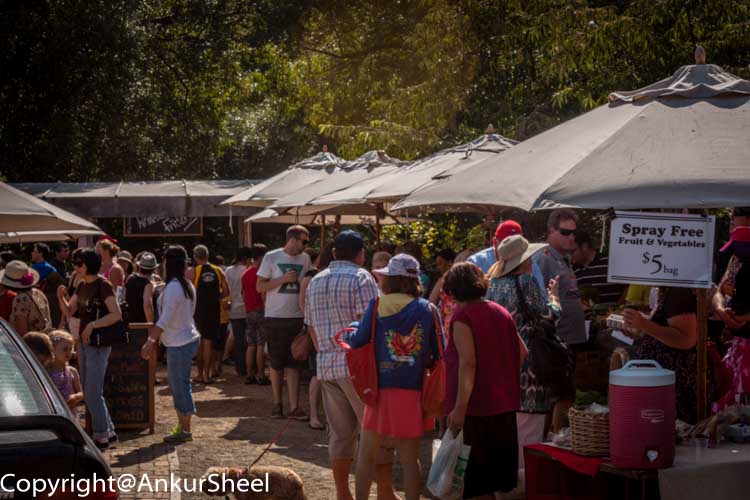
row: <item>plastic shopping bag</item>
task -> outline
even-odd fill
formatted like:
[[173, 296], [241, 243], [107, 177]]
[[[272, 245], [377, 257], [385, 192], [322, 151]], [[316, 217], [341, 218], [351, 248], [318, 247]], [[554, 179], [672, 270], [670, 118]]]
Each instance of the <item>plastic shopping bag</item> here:
[[[427, 482], [427, 489], [434, 495], [442, 500], [456, 500], [461, 498], [463, 494], [464, 477], [471, 447], [463, 443], [463, 433], [461, 432], [454, 438], [450, 429], [445, 433], [437, 451], [434, 455]], [[435, 442], [432, 449], [435, 450]]]

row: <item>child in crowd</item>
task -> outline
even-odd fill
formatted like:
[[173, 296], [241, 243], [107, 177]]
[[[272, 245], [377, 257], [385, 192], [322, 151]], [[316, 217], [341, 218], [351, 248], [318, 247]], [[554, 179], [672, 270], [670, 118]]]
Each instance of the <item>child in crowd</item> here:
[[73, 409], [82, 402], [84, 398], [78, 370], [68, 364], [73, 354], [74, 340], [72, 336], [67, 332], [60, 330], [55, 330], [48, 335], [54, 352], [54, 358], [48, 367], [48, 372], [55, 385], [63, 397], [70, 408]]
[[23, 336], [24, 341], [37, 358], [40, 363], [46, 368], [53, 358], [53, 347], [48, 335], [44, 333], [32, 331]]

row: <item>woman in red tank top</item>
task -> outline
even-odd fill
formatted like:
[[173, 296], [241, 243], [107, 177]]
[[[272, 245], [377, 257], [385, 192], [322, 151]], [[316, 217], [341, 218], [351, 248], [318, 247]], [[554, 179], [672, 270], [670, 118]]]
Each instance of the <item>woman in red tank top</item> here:
[[520, 406], [520, 367], [527, 354], [527, 350], [517, 331], [512, 317], [502, 306], [484, 299], [487, 289], [487, 282], [480, 268], [472, 263], [461, 263], [455, 265], [445, 276], [444, 291], [458, 303], [450, 325], [451, 332], [445, 354], [447, 372], [446, 389], [449, 428], [456, 434], [462, 429], [464, 443], [472, 447], [466, 471], [463, 498], [475, 498], [500, 492], [509, 492], [517, 486], [518, 467], [516, 413]]

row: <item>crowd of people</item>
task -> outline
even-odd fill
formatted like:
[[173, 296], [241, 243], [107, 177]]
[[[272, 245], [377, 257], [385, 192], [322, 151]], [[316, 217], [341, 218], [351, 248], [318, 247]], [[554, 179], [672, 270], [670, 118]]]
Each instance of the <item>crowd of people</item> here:
[[[191, 384], [213, 384], [228, 359], [248, 385], [270, 386], [271, 417], [305, 421], [314, 430], [328, 429], [328, 449], [338, 500], [367, 498], [373, 481], [381, 498], [396, 498], [392, 480], [395, 449], [403, 469], [406, 499], [420, 497], [419, 440], [436, 426], [463, 433], [464, 442], [472, 446], [465, 477], [464, 498], [481, 498], [516, 488], [525, 445], [543, 441], [548, 433], [567, 425], [567, 412], [576, 397], [575, 354], [587, 345], [590, 335], [587, 317], [598, 305], [624, 306], [625, 329], [635, 337], [631, 357], [656, 360], [677, 374], [677, 416], [687, 422], [695, 422], [697, 314], [695, 293], [692, 289], [632, 287], [607, 283], [607, 257], [600, 254], [574, 211], [563, 209], [550, 213], [545, 243], [529, 243], [520, 224], [509, 219], [499, 224], [487, 248], [458, 254], [447, 248], [436, 255], [432, 280], [425, 271], [419, 245], [386, 246], [369, 256], [364, 237], [356, 231], [344, 230], [318, 252], [310, 248], [310, 232], [303, 226], [288, 227], [284, 247], [269, 251], [262, 243], [239, 249], [231, 266], [224, 268], [202, 244], [193, 248], [191, 257], [182, 246], [169, 246], [160, 259], [148, 251], [133, 257], [109, 238], [69, 253], [66, 246], [33, 245], [30, 264], [4, 253], [0, 282], [0, 315], [16, 329], [48, 368], [52, 379], [72, 408], [85, 402], [91, 416], [94, 441], [103, 449], [117, 438], [102, 392], [110, 348], [91, 345], [92, 333], [124, 319], [132, 323], [153, 323], [141, 354], [146, 358], [159, 355], [162, 347], [178, 422], [165, 440], [173, 442], [192, 440], [191, 417], [196, 413]], [[750, 325], [750, 207], [733, 211], [730, 242], [720, 252], [727, 264], [713, 296], [714, 342], [724, 357], [714, 371], [727, 370], [730, 385], [717, 393], [714, 410], [745, 398], [750, 391]], [[571, 354], [565, 377], [552, 385], [540, 381], [530, 361], [541, 355], [532, 348], [542, 320], [548, 323]], [[354, 388], [341, 338], [354, 350], [373, 343], [379, 397], [366, 404]], [[425, 418], [423, 411], [424, 374], [442, 359], [446, 365], [445, 419]], [[308, 414], [299, 400], [302, 372], [309, 369]], [[313, 344], [307, 360], [295, 355], [295, 345], [302, 338]], [[356, 488], [353, 496], [347, 480], [356, 460]]]

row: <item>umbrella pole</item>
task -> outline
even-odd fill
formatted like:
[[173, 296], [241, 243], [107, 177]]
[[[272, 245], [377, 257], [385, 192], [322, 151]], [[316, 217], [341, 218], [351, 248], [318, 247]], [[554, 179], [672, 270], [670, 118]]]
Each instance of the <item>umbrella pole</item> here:
[[321, 241], [320, 245], [321, 249], [321, 252], [326, 243], [326, 217], [324, 213], [322, 216], [321, 214]]
[[376, 207], [375, 230], [376, 234], [376, 247], [378, 251], [381, 250], [381, 220], [380, 216], [383, 205], [381, 204], [377, 204]]
[[697, 305], [697, 379], [696, 389], [697, 409], [697, 421], [701, 421], [706, 418], [707, 408], [707, 352], [706, 346], [707, 340], [707, 325], [709, 304], [707, 294], [705, 289], [696, 289]]

